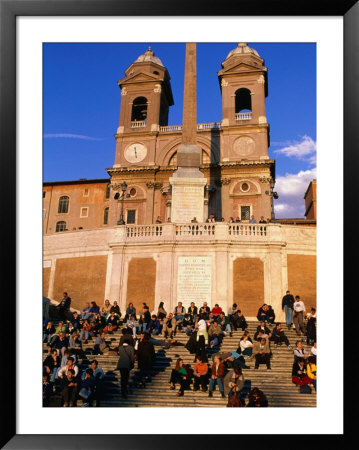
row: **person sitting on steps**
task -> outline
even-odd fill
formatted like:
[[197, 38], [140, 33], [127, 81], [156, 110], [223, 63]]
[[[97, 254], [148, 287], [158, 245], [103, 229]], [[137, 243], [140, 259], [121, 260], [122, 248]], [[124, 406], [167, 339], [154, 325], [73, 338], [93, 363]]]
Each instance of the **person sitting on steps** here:
[[194, 391], [198, 391], [199, 390], [199, 386], [201, 385], [202, 391], [205, 392], [207, 391], [208, 375], [208, 371], [209, 369], [207, 364], [200, 359], [199, 355], [196, 359], [196, 363], [194, 367]]
[[264, 338], [262, 338], [260, 342], [256, 341], [254, 345], [253, 352], [253, 353], [255, 357], [255, 369], [259, 369], [259, 364], [266, 364], [267, 368], [267, 370], [271, 370], [270, 361], [270, 350], [268, 340]]

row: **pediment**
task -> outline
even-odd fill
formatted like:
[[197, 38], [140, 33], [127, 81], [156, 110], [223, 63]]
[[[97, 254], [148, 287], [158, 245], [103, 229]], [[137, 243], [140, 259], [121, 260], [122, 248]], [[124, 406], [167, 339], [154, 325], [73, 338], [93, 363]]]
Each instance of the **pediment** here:
[[226, 74], [237, 73], [252, 71], [254, 70], [258, 70], [262, 71], [266, 68], [262, 66], [257, 66], [253, 64], [249, 64], [241, 62], [224, 68], [218, 73], [222, 74]]
[[139, 72], [124, 78], [118, 81], [118, 84], [123, 85], [132, 83], [149, 82], [156, 82], [163, 81], [162, 79], [157, 76], [147, 72]]

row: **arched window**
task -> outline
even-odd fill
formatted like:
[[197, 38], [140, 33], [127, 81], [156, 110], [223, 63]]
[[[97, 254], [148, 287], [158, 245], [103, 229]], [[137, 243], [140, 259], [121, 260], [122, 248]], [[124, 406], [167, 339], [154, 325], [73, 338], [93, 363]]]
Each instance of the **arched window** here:
[[175, 152], [171, 157], [168, 164], [170, 166], [176, 166], [177, 164], [177, 152]]
[[59, 200], [58, 209], [58, 213], [66, 213], [68, 212], [69, 202], [69, 197], [67, 196], [61, 196]]
[[109, 183], [106, 188], [106, 193], [105, 198], [108, 199], [110, 198], [110, 189], [111, 185]]
[[137, 97], [133, 102], [132, 108], [131, 121], [145, 121], [147, 118], [147, 106], [148, 108], [147, 99], [144, 97]]
[[106, 225], [108, 224], [109, 206], [108, 208], [107, 206], [104, 210], [103, 224]]
[[66, 222], [64, 221], [60, 221], [56, 223], [56, 232], [60, 232], [65, 230], [66, 228]]
[[235, 93], [235, 113], [245, 112], [250, 111], [252, 111], [251, 99], [251, 95], [249, 90], [245, 88], [240, 88], [242, 89], [238, 89]]

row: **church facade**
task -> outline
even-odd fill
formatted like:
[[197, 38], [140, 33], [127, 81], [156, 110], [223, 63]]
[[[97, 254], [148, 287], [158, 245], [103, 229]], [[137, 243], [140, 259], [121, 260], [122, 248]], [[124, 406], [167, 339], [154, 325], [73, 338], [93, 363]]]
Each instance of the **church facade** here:
[[249, 224], [250, 217], [273, 219], [273, 189], [275, 178], [275, 161], [268, 156], [269, 130], [265, 109], [265, 99], [268, 94], [267, 69], [258, 52], [242, 42], [226, 56], [218, 73], [218, 78], [222, 96], [222, 122], [197, 124], [197, 146], [201, 148], [200, 169], [205, 179], [203, 209], [205, 218], [214, 215], [216, 223], [189, 224], [171, 223], [172, 195], [170, 180], [177, 168], [177, 153], [182, 139], [182, 125], [168, 125], [170, 107], [174, 104], [169, 74], [162, 62], [150, 48], [130, 65], [118, 83], [121, 90], [121, 105], [119, 123], [115, 135], [116, 147], [113, 167], [107, 169], [110, 179], [52, 183], [44, 183], [44, 295], [57, 300], [66, 289], [74, 300], [74, 307], [80, 308], [84, 302], [94, 300], [100, 304], [107, 298], [119, 301], [122, 311], [129, 302], [139, 305], [145, 300], [154, 311], [161, 300], [170, 311], [178, 301], [220, 303], [225, 310], [235, 301], [247, 316], [253, 316], [263, 303], [272, 304], [281, 317], [280, 299], [288, 287], [309, 302], [307, 307], [315, 305], [315, 227], [286, 226], [279, 223]]

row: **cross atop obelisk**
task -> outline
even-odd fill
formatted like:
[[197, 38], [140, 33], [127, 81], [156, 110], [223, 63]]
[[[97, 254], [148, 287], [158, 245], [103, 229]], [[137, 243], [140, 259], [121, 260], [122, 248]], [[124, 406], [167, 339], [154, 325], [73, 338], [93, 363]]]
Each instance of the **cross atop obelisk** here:
[[196, 141], [197, 131], [197, 86], [196, 63], [196, 43], [186, 43], [185, 75], [184, 80], [183, 120], [182, 143], [178, 151], [177, 158], [177, 163], [178, 167], [195, 167], [199, 168], [200, 164], [200, 149], [197, 145]]
[[196, 72], [196, 43], [186, 43], [185, 77], [184, 94], [183, 121], [182, 142], [177, 152], [177, 164], [178, 168], [169, 180], [172, 188], [171, 221], [178, 223], [189, 223], [193, 221], [200, 222], [204, 222], [204, 188], [207, 182], [202, 172], [199, 170], [201, 158], [201, 150], [197, 143], [197, 107]]

